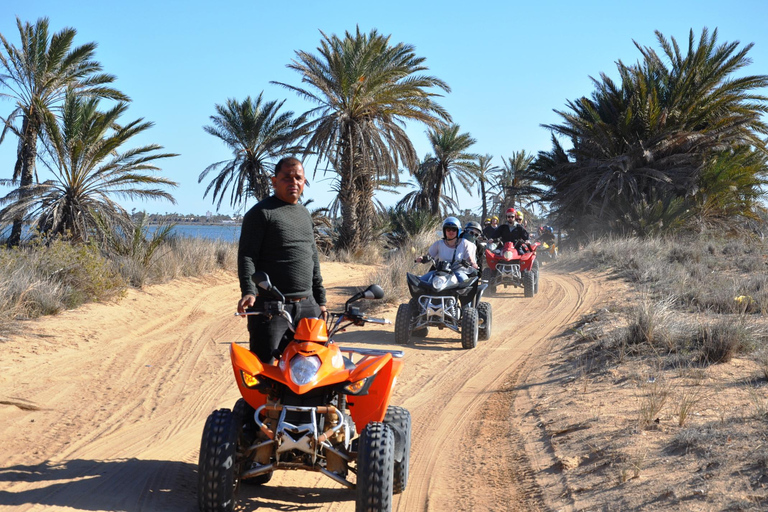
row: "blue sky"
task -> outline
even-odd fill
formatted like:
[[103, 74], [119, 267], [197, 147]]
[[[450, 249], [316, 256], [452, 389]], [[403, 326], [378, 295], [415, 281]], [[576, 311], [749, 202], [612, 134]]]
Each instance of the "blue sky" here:
[[[388, 2], [308, 1], [279, 2], [245, 1], [161, 1], [133, 0], [129, 2], [38, 0], [3, 0], [0, 4], [0, 32], [15, 45], [19, 43], [15, 17], [31, 22], [47, 15], [54, 32], [66, 26], [77, 28], [76, 44], [98, 42], [96, 57], [107, 71], [117, 76], [116, 86], [133, 99], [124, 121], [141, 117], [156, 124], [135, 145], [156, 143], [181, 156], [161, 162], [164, 175], [180, 184], [172, 192], [178, 203], [117, 200], [128, 209], [201, 214], [215, 210], [210, 197], [202, 198], [207, 182], [197, 183], [201, 171], [210, 164], [231, 157], [221, 142], [203, 131], [217, 103], [263, 94], [266, 100], [286, 99], [286, 108], [300, 113], [312, 106], [270, 80], [300, 85], [300, 75], [286, 67], [298, 49], [315, 53], [323, 33], [342, 35], [346, 31], [377, 29], [393, 41], [415, 45], [417, 55], [425, 57], [429, 73], [447, 82], [453, 91], [439, 100], [463, 130], [478, 140], [472, 152], [493, 155], [496, 166], [515, 151], [535, 152], [550, 149], [550, 133], [540, 125], [560, 121], [553, 109], [563, 110], [567, 101], [592, 93], [591, 78], [603, 72], [615, 79], [616, 61], [635, 63], [640, 55], [633, 42], [659, 49], [654, 33], [656, 29], [685, 47], [691, 28], [698, 39], [703, 27], [718, 31], [718, 42], [754, 43], [748, 74], [768, 74], [768, 2], [762, 0], [734, 1], [556, 1], [520, 2], [514, 1], [428, 2], [392, 0]], [[308, 168], [311, 184], [304, 197], [315, 200], [314, 207], [327, 205], [332, 199], [322, 173], [313, 178]], [[0, 147], [0, 178], [10, 178], [15, 160], [15, 140], [10, 136]], [[423, 125], [412, 124], [408, 129], [421, 158], [430, 150]], [[480, 199], [462, 192], [459, 198], [461, 208], [478, 208]], [[387, 206], [399, 199], [392, 194], [380, 193], [376, 196]], [[7, 115], [13, 105], [0, 99], [0, 116]], [[221, 213], [233, 213], [229, 204], [222, 204]], [[41, 180], [47, 177], [44, 169], [39, 168]]]

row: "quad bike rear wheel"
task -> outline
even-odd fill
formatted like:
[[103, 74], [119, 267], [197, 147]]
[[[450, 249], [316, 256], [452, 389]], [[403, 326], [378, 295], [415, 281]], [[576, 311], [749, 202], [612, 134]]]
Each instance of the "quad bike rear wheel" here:
[[494, 276], [495, 272], [489, 268], [485, 268], [482, 272], [482, 280], [488, 281], [488, 286], [487, 290], [489, 295], [492, 295], [496, 293], [496, 285], [492, 284], [494, 280]]
[[470, 306], [465, 306], [462, 311], [461, 324], [461, 337], [462, 347], [465, 349], [471, 349], [477, 346], [479, 331], [478, 310]]
[[406, 488], [408, 479], [411, 438], [411, 417], [409, 411], [403, 407], [395, 406], [388, 406], [384, 419], [385, 424], [392, 426], [393, 430], [399, 431], [403, 438], [398, 441], [404, 446], [399, 458], [395, 455], [393, 477], [393, 494], [401, 494]]
[[394, 459], [395, 439], [391, 428], [384, 423], [376, 422], [369, 422], [360, 435], [357, 465], [356, 502], [356, 512], [391, 512], [394, 474]]
[[479, 302], [477, 309], [479, 321], [478, 334], [478, 340], [483, 341], [487, 340], [490, 338], [492, 330], [492, 308], [490, 303], [486, 302]]
[[242, 413], [242, 408], [240, 408], [239, 416], [228, 409], [220, 409], [211, 413], [206, 421], [200, 446], [198, 474], [198, 503], [200, 512], [230, 512], [234, 509], [236, 493], [239, 485], [241, 469], [241, 464], [238, 460], [238, 451], [243, 422]]
[[410, 303], [400, 304], [397, 311], [395, 322], [395, 342], [400, 345], [406, 345], [410, 342], [412, 314]]

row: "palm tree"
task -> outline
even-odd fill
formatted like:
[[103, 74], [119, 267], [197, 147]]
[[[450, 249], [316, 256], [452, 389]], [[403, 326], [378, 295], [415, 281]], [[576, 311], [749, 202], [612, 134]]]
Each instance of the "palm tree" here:
[[160, 198], [175, 202], [169, 193], [155, 186], [176, 187], [176, 182], [147, 173], [159, 169], [153, 164], [157, 160], [177, 155], [157, 152], [161, 147], [154, 144], [125, 150], [121, 149], [130, 139], [151, 127], [152, 123], [138, 119], [121, 127], [117, 119], [127, 110], [127, 103], [119, 102], [105, 113], [98, 110], [99, 99], [81, 97], [71, 90], [65, 98], [60, 127], [51, 117], [46, 120], [44, 146], [54, 178], [30, 187], [28, 195], [17, 189], [0, 199], [0, 205], [6, 205], [0, 212], [0, 222], [24, 215], [25, 220], [34, 220], [42, 233], [66, 236], [75, 241], [86, 241], [105, 226], [127, 232], [131, 230], [130, 216], [111, 196], [131, 198]]
[[530, 170], [530, 166], [534, 159], [533, 155], [527, 154], [525, 150], [513, 152], [511, 157], [506, 159], [502, 156], [503, 169], [495, 177], [492, 187], [496, 190], [495, 203], [500, 204], [500, 213], [510, 207], [517, 208], [527, 206], [537, 197], [540, 191], [534, 184], [534, 178]]
[[[10, 92], [0, 92], [0, 97], [15, 101], [15, 107], [6, 118], [0, 118], [4, 124], [0, 143], [9, 130], [19, 137], [19, 142], [13, 180], [19, 180], [19, 199], [25, 202], [36, 176], [35, 168], [38, 138], [55, 115], [55, 110], [61, 103], [68, 89], [72, 89], [82, 95], [128, 101], [125, 95], [107, 86], [115, 80], [114, 76], [101, 73], [101, 65], [92, 59], [96, 48], [95, 42], [72, 48], [76, 30], [71, 28], [63, 29], [49, 38], [49, 23], [47, 18], [39, 18], [35, 25], [22, 22], [16, 18], [22, 46], [18, 48], [11, 44], [0, 34], [4, 52], [0, 52], [0, 64], [3, 72], [0, 76], [0, 84]], [[21, 237], [23, 211], [18, 210], [18, 215], [12, 219], [13, 227], [8, 241], [9, 245], [19, 245]], [[16, 126], [17, 119], [21, 121], [21, 127]]]
[[476, 178], [476, 169], [474, 165], [475, 155], [465, 151], [477, 141], [468, 133], [459, 133], [460, 127], [457, 123], [432, 130], [427, 134], [435, 155], [430, 159], [426, 169], [428, 175], [425, 179], [425, 188], [429, 194], [430, 211], [434, 216], [439, 214], [440, 199], [444, 190], [449, 191], [449, 196], [455, 199], [457, 190], [456, 181], [470, 194]]
[[[542, 154], [535, 168], [552, 180], [551, 196], [561, 221], [574, 222], [586, 216], [599, 220], [615, 211], [614, 204], [627, 203], [645, 204], [653, 210], [665, 205], [678, 212], [680, 202], [672, 199], [700, 196], [703, 189], [726, 191], [730, 186], [714, 186], [710, 179], [732, 180], [735, 172], [710, 172], [715, 162], [723, 163], [726, 154], [748, 148], [762, 154], [768, 154], [764, 137], [768, 129], [762, 118], [768, 98], [754, 92], [768, 86], [768, 75], [750, 75], [734, 78], [732, 74], [743, 69], [750, 61], [747, 57], [751, 44], [739, 49], [739, 42], [717, 44], [717, 30], [711, 34], [704, 28], [697, 44], [692, 30], [689, 34], [687, 51], [682, 51], [675, 39], [667, 40], [661, 33], [655, 32], [665, 58], [660, 57], [653, 49], [635, 44], [642, 54], [642, 60], [633, 66], [617, 63], [621, 80], [618, 85], [603, 74], [600, 81], [592, 79], [596, 87], [591, 97], [568, 103], [569, 111], [557, 113], [564, 119], [561, 124], [547, 126], [555, 134], [568, 138], [573, 144], [564, 162], [562, 147], [554, 146], [552, 154]], [[756, 172], [764, 172], [764, 166], [750, 167]], [[737, 204], [751, 208], [752, 200]], [[741, 175], [741, 184], [750, 183]], [[581, 226], [598, 224], [579, 222]], [[730, 159], [732, 166], [740, 159]], [[742, 208], [741, 215], [750, 213]]]
[[486, 219], [489, 215], [488, 210], [488, 195], [495, 181], [496, 177], [501, 170], [498, 166], [492, 166], [491, 163], [493, 156], [489, 154], [484, 155], [477, 155], [475, 165], [475, 175], [477, 182], [477, 190], [481, 198], [482, 204], [482, 219]]
[[[433, 190], [431, 180], [436, 163], [434, 158], [429, 153], [419, 165], [418, 169], [413, 175], [416, 181], [415, 190], [405, 195], [396, 205], [398, 209], [413, 210], [420, 212], [427, 212], [432, 218], [431, 206]], [[439, 198], [439, 212], [444, 215], [448, 212], [458, 210], [458, 204], [454, 199], [442, 193]]]
[[308, 133], [305, 152], [315, 152], [319, 159], [326, 159], [339, 177], [339, 198], [343, 220], [340, 228], [339, 247], [353, 251], [372, 238], [374, 213], [373, 194], [379, 180], [397, 182], [400, 163], [414, 173], [418, 165], [418, 158], [414, 147], [404, 128], [406, 121], [417, 121], [435, 128], [451, 116], [433, 100], [439, 94], [429, 91], [434, 88], [451, 91], [441, 79], [419, 73], [427, 70], [422, 57], [416, 57], [413, 46], [401, 43], [390, 45], [390, 38], [375, 31], [363, 35], [358, 27], [354, 34], [347, 32], [344, 37], [323, 35], [317, 56], [300, 50], [296, 53], [297, 57], [288, 67], [300, 73], [306, 88], [277, 83], [318, 105], [306, 114], [313, 119], [306, 126]]
[[273, 159], [283, 154], [293, 154], [303, 150], [302, 146], [292, 143], [304, 134], [299, 127], [305, 123], [305, 116], [293, 118], [294, 113], [290, 111], [279, 113], [285, 101], [271, 101], [263, 103], [261, 92], [254, 102], [249, 95], [242, 103], [230, 98], [224, 106], [216, 104], [215, 108], [218, 114], [210, 117], [214, 126], [205, 126], [204, 131], [220, 139], [232, 150], [233, 159], [214, 163], [210, 165], [200, 174], [198, 182], [202, 182], [209, 172], [219, 172], [205, 189], [204, 198], [211, 191], [218, 211], [226, 191], [231, 186], [230, 205], [234, 207], [251, 196], [258, 201], [269, 195], [271, 189], [269, 171], [273, 164]]

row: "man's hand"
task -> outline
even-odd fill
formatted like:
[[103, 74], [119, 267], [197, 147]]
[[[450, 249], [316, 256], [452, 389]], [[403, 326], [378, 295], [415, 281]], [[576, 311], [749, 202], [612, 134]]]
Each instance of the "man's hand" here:
[[251, 307], [254, 305], [256, 297], [250, 294], [242, 297], [238, 303], [237, 308], [238, 313], [244, 313], [247, 307]]
[[327, 321], [328, 319], [328, 313], [327, 309], [325, 305], [320, 305], [322, 306], [319, 306], [321, 311], [321, 316], [320, 314], [322, 320]]

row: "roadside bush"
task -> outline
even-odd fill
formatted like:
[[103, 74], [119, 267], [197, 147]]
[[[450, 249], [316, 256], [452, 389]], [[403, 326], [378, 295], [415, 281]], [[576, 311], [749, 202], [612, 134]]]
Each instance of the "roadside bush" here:
[[145, 284], [152, 284], [164, 283], [176, 278], [198, 276], [222, 269], [236, 273], [237, 265], [237, 243], [198, 238], [172, 236], [157, 248], [147, 266], [138, 268], [145, 272]]
[[3, 295], [0, 302], [5, 305], [4, 309], [16, 319], [31, 318], [73, 308], [87, 302], [111, 299], [122, 294], [127, 283], [95, 246], [88, 244], [71, 244], [62, 240], [56, 239], [45, 243], [41, 240], [23, 248], [3, 249], [0, 253], [0, 262], [4, 275], [4, 282], [0, 291]]
[[693, 342], [701, 352], [701, 359], [703, 363], [708, 364], [726, 363], [731, 361], [736, 355], [753, 350], [759, 345], [759, 340], [762, 336], [759, 329], [744, 322], [743, 318], [725, 317], [710, 323], [700, 325]]
[[669, 349], [673, 346], [673, 335], [670, 328], [670, 318], [672, 314], [672, 300], [654, 301], [647, 298], [630, 310], [630, 322], [626, 329], [626, 335], [625, 342], [630, 345], [647, 344], [652, 346], [663, 345]]

